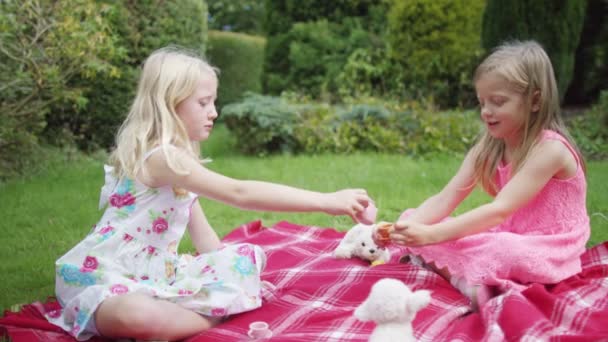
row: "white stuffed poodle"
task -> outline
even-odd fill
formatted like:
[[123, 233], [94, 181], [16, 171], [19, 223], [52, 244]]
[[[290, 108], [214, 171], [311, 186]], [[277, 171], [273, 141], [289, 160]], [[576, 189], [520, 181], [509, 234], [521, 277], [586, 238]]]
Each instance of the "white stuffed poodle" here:
[[402, 282], [396, 279], [386, 278], [380, 280], [373, 285], [370, 293], [365, 301], [355, 309], [354, 316], [361, 321], [372, 321], [377, 324], [371, 335], [369, 341], [374, 342], [401, 341], [399, 342], [415, 341], [413, 333], [412, 323], [418, 311], [427, 306], [431, 300], [430, 292], [426, 290], [420, 290], [413, 292]]
[[377, 246], [372, 237], [372, 232], [375, 226], [376, 225], [371, 225], [357, 224], [349, 230], [334, 251], [334, 257], [345, 259], [356, 257], [369, 261], [373, 265], [385, 263], [389, 261], [391, 256], [388, 249]]

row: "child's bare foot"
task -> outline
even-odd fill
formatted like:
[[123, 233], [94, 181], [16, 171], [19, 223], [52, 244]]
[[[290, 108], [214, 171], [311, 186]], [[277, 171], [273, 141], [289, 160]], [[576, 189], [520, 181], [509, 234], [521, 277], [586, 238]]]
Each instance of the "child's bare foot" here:
[[488, 302], [493, 296], [493, 292], [491, 287], [487, 285], [483, 284], [477, 285], [472, 285], [468, 284], [464, 278], [453, 277], [449, 282], [470, 300], [472, 310], [476, 312]]
[[492, 298], [493, 294], [491, 288], [487, 285], [482, 284], [474, 286], [473, 295], [471, 299], [471, 304], [474, 311], [478, 311], [482, 307]]
[[410, 254], [403, 254], [399, 259], [399, 263], [411, 263], [417, 266], [423, 267], [429, 269], [430, 269], [426, 263], [418, 256]]

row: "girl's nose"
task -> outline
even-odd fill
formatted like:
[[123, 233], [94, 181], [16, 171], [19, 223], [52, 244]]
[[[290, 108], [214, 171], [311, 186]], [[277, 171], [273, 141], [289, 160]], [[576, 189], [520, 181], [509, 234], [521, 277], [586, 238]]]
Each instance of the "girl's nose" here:
[[480, 108], [480, 113], [482, 117], [482, 118], [486, 118], [490, 116], [491, 114], [491, 113], [490, 109], [486, 106]]
[[215, 104], [213, 104], [209, 114], [209, 119], [211, 119], [212, 120], [217, 118], [218, 116], [218, 112], [217, 112]]

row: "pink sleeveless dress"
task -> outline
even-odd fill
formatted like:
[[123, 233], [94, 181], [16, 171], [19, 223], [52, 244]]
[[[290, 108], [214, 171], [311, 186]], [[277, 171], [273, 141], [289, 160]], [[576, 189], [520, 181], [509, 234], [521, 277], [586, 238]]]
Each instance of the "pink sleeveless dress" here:
[[[503, 223], [484, 232], [464, 237], [460, 239], [439, 244], [407, 249], [410, 253], [421, 256], [426, 262], [434, 262], [440, 268], [447, 267], [451, 274], [462, 277], [471, 284], [484, 284], [497, 286], [505, 290], [511, 288], [521, 289], [531, 283], [551, 284], [556, 283], [581, 271], [580, 255], [584, 252], [590, 233], [589, 218], [586, 209], [586, 180], [579, 158], [572, 147], [564, 137], [553, 131], [545, 130], [542, 134], [541, 140], [551, 139], [559, 140], [569, 148], [577, 160], [578, 166], [576, 174], [572, 177], [564, 180], [552, 178], [534, 199], [514, 213]], [[503, 188], [511, 178], [510, 165], [498, 165], [496, 179], [499, 189]], [[400, 220], [406, 217], [414, 210], [410, 209], [401, 214]]]

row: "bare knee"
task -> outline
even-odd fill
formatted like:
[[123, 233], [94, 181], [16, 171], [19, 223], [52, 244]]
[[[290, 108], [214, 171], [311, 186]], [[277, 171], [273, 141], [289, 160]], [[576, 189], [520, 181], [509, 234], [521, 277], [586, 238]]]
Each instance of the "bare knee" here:
[[139, 294], [129, 294], [109, 298], [101, 304], [97, 311], [95, 316], [97, 328], [101, 335], [109, 337], [129, 337], [145, 339], [148, 338], [154, 338], [162, 334], [166, 319], [166, 315], [162, 311], [156, 300], [150, 297]]

